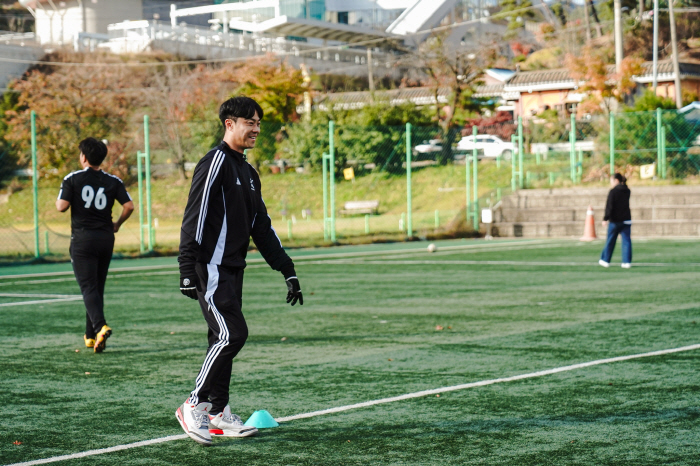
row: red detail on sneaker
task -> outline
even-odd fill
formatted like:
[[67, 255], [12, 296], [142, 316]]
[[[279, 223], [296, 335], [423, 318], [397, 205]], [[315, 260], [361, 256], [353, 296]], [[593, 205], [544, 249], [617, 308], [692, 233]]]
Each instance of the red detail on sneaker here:
[[209, 433], [212, 435], [222, 435], [224, 434], [223, 430], [219, 429], [209, 429]]
[[184, 417], [181, 411], [181, 407], [178, 407], [176, 411], [176, 416], [179, 422], [185, 431], [185, 432], [189, 432], [189, 429], [187, 428], [187, 424], [184, 421]]

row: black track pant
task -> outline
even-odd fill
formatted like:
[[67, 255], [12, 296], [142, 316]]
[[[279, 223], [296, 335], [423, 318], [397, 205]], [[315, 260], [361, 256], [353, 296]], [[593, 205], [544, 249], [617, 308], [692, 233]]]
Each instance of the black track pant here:
[[209, 345], [204, 362], [195, 382], [195, 387], [189, 398], [189, 403], [212, 402], [210, 414], [221, 413], [229, 401], [229, 390], [233, 359], [243, 347], [248, 335], [248, 328], [241, 310], [242, 300], [243, 270], [226, 269], [216, 265], [197, 263], [196, 267], [201, 289], [198, 293], [200, 306], [208, 326], [208, 341]]
[[106, 322], [104, 315], [104, 293], [105, 285], [114, 245], [114, 233], [102, 230], [77, 230], [72, 233], [70, 248], [71, 261], [76, 279], [80, 287], [86, 310], [86, 327], [85, 334], [87, 338], [94, 338]]

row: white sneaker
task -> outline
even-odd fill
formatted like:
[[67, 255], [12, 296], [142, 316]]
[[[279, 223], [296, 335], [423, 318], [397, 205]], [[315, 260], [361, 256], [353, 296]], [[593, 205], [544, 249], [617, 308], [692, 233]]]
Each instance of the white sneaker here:
[[211, 436], [209, 432], [209, 420], [208, 413], [211, 408], [211, 403], [201, 401], [198, 405], [190, 404], [187, 399], [176, 411], [176, 417], [184, 431], [190, 437], [196, 442], [206, 446], [211, 445]]
[[631, 268], [631, 263], [622, 263], [621, 266], [622, 268], [627, 269]]
[[602, 260], [602, 259], [600, 260], [599, 261], [599, 265], [600, 265], [605, 268], [608, 268], [610, 264], [609, 263]]
[[224, 411], [214, 416], [208, 415], [210, 424], [209, 433], [214, 436], [235, 437], [247, 437], [256, 435], [258, 432], [257, 428], [250, 426], [245, 426], [239, 416], [232, 413], [228, 404], [224, 409]]

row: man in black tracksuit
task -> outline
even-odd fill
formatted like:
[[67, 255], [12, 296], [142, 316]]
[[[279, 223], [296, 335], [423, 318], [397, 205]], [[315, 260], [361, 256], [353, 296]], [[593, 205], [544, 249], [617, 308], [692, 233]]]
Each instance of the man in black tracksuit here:
[[[70, 254], [75, 276], [81, 290], [86, 310], [86, 329], [84, 337], [85, 345], [94, 348], [94, 352], [99, 353], [105, 349], [107, 339], [113, 331], [107, 324], [104, 315], [104, 290], [115, 239], [114, 235], [134, 210], [134, 205], [121, 179], [98, 168], [108, 153], [104, 143], [94, 138], [87, 138], [79, 143], [80, 155], [80, 163], [85, 169], [68, 174], [63, 180], [56, 204], [57, 210], [64, 212], [71, 207], [71, 233]], [[122, 204], [122, 213], [116, 222], [112, 222], [112, 210], [115, 200]]]
[[225, 128], [224, 140], [202, 158], [195, 168], [181, 231], [179, 264], [180, 268], [180, 290], [186, 296], [198, 300], [209, 328], [208, 337], [209, 345], [205, 359], [189, 398], [177, 409], [176, 416], [184, 431], [199, 444], [210, 445], [212, 434], [235, 437], [245, 437], [257, 434], [257, 429], [243, 425], [239, 417], [231, 412], [229, 405], [229, 389], [233, 359], [242, 348], [249, 333], [241, 308], [243, 273], [250, 237], [272, 269], [282, 272], [288, 288], [287, 302], [303, 304], [303, 298], [292, 260], [285, 252], [268, 216], [261, 194], [261, 182], [258, 174], [246, 160], [244, 153], [245, 149], [252, 148], [259, 133], [263, 111], [254, 100], [244, 97], [234, 97], [221, 104], [219, 116]]

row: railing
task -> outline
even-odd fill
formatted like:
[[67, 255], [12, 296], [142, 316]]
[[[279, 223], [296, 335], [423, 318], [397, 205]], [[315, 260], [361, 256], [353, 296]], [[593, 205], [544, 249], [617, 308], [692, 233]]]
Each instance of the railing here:
[[[143, 20], [112, 24], [108, 26], [110, 40], [128, 40], [141, 41], [145, 39], [156, 40], [167, 40], [192, 44], [218, 47], [256, 54], [270, 53], [298, 57], [303, 56], [317, 60], [350, 63], [361, 65], [366, 63], [366, 49], [351, 49], [344, 45], [337, 45], [327, 46], [256, 33], [254, 34], [231, 32], [225, 34], [221, 31], [185, 25], [173, 26], [164, 22]], [[374, 56], [377, 66], [389, 57], [385, 54], [377, 52]]]

